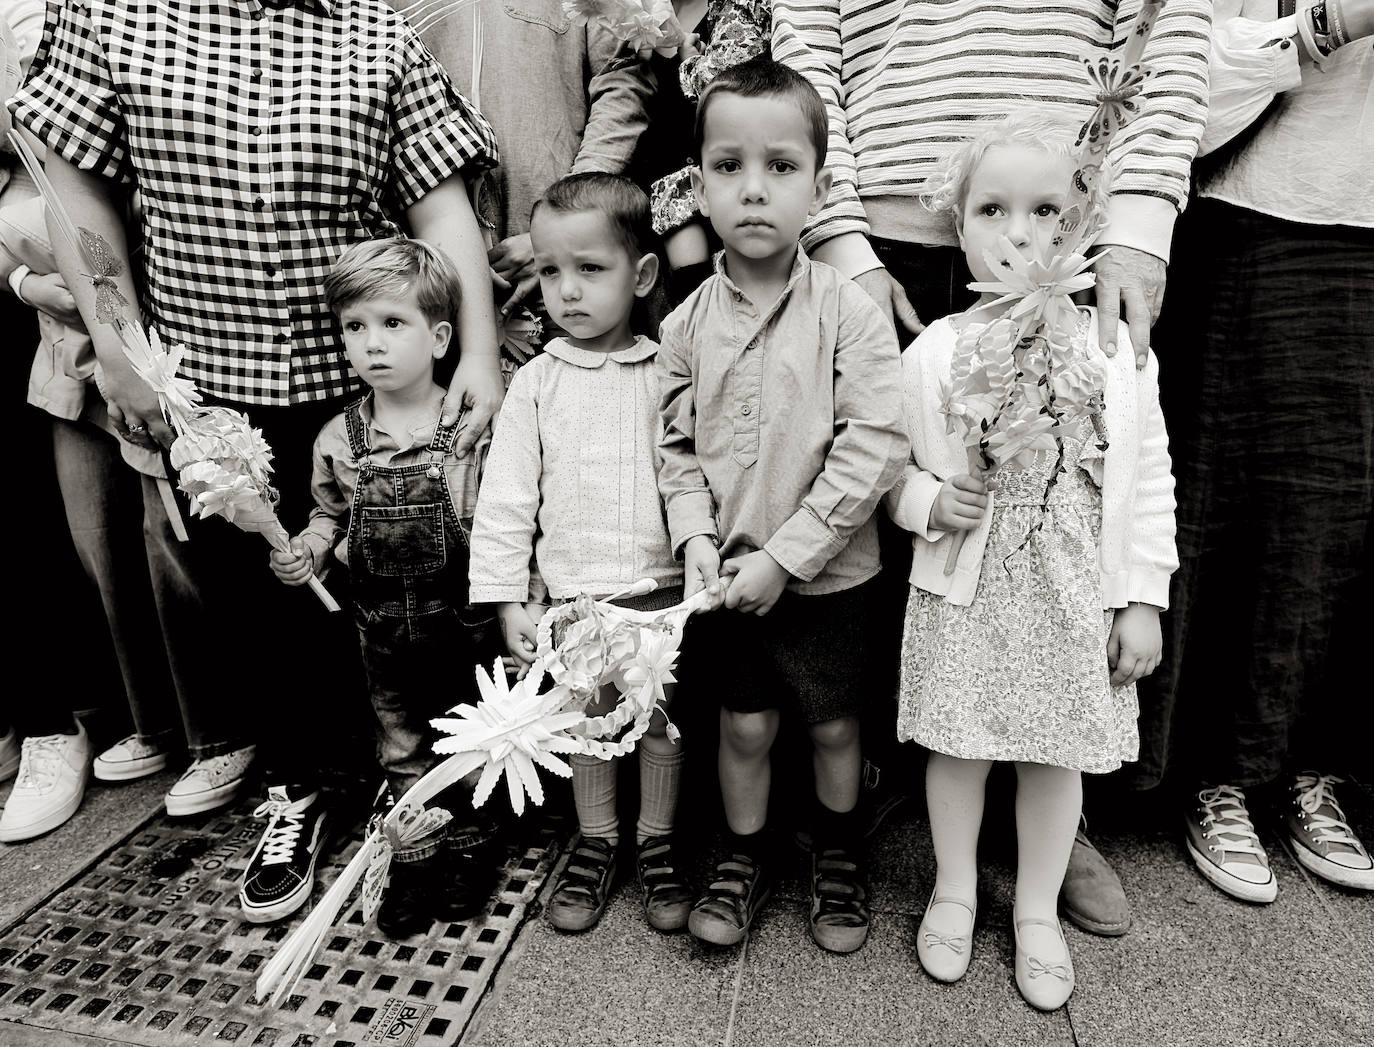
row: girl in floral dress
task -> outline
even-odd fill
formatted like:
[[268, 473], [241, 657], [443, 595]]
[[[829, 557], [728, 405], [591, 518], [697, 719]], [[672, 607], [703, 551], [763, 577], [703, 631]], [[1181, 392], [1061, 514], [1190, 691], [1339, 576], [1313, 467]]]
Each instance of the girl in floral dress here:
[[[928, 747], [927, 796], [937, 868], [934, 891], [917, 934], [921, 965], [937, 980], [956, 981], [967, 970], [976, 906], [976, 852], [987, 776], [994, 760], [1014, 763], [1017, 775], [1018, 868], [1013, 916], [1017, 986], [1029, 1003], [1046, 1010], [1063, 1005], [1073, 988], [1073, 968], [1057, 919], [1057, 901], [1081, 810], [1081, 772], [1104, 773], [1137, 756], [1135, 681], [1154, 670], [1162, 648], [1158, 620], [1175, 566], [1173, 485], [1153, 354], [1139, 371], [1123, 323], [1112, 359], [1098, 346], [1095, 310], [1080, 310], [1068, 347], [1077, 389], [1064, 390], [1065, 399], [1104, 404], [1061, 433], [1062, 469], [1057, 448], [1035, 451], [1028, 468], [1003, 467], [989, 482], [971, 475], [964, 441], [950, 433], [945, 411], [956, 342], [1003, 315], [990, 290], [969, 311], [934, 322], [904, 354], [905, 409], [914, 458], [887, 501], [896, 523], [913, 532], [914, 556], [902, 658], [897, 736]], [[990, 253], [1004, 236], [1026, 257], [1049, 245], [1075, 171], [1074, 128], [1014, 116], [976, 137], [951, 159], [929, 204], [951, 211], [971, 271], [980, 281], [999, 281]], [[965, 536], [955, 564], [946, 564], [959, 532]]]

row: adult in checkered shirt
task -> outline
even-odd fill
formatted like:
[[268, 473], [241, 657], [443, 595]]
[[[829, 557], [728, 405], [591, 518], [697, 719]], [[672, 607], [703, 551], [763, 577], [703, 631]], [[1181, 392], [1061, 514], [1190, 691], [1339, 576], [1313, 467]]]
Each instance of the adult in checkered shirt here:
[[[245, 409], [275, 449], [282, 522], [293, 534], [306, 522], [312, 443], [323, 424], [360, 390], [321, 292], [322, 279], [346, 245], [376, 235], [392, 217], [446, 252], [458, 267], [465, 292], [458, 325], [462, 359], [443, 410], [446, 422], [471, 409], [459, 452], [470, 449], [502, 399], [489, 271], [465, 181], [498, 161], [491, 127], [456, 89], [404, 19], [378, 0], [63, 0], [51, 6], [31, 77], [12, 102], [15, 118], [49, 147], [48, 174], [78, 225], [96, 231], [125, 260], [135, 236], [144, 244], [141, 265], [116, 280], [167, 344], [186, 343], [183, 371], [212, 400]], [[348, 721], [335, 710], [359, 689], [346, 635], [309, 629], [326, 616], [263, 571], [261, 540], [218, 521], [190, 521], [191, 541], [177, 543], [155, 485], [144, 481], [149, 563], [193, 764], [167, 796], [169, 813], [188, 814], [217, 807], [237, 796], [256, 744], [268, 771], [267, 828], [242, 888], [259, 896], [254, 919], [286, 916], [309, 897], [324, 822], [316, 761], [335, 750], [328, 725]], [[96, 323], [94, 288], [65, 244], [59, 261], [95, 340], [113, 416], [125, 437], [143, 444], [171, 443], [151, 392], [132, 374], [110, 325]], [[137, 196], [138, 227], [127, 237], [121, 220], [132, 194]], [[453, 666], [464, 680], [472, 666]]]

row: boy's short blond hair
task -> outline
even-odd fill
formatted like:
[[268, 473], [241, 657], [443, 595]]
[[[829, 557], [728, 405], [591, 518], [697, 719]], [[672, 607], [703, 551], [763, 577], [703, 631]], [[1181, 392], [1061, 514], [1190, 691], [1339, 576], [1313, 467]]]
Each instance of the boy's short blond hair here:
[[431, 324], [445, 321], [455, 325], [461, 297], [461, 286], [458, 272], [448, 257], [426, 242], [401, 235], [353, 244], [342, 253], [324, 281], [323, 288], [328, 307], [336, 316], [352, 302], [383, 297], [399, 298], [414, 292], [419, 307]]
[[[989, 150], [998, 146], [1019, 145], [1039, 149], [1051, 155], [1068, 159], [1076, 158], [1079, 151], [1078, 135], [1080, 124], [1067, 119], [1032, 110], [1021, 110], [997, 121], [983, 121], [976, 126], [976, 131], [939, 165], [927, 184], [927, 190], [919, 197], [924, 206], [934, 212], [949, 211], [957, 216], [961, 213], [967, 198], [971, 176]], [[1105, 169], [1090, 184], [1093, 206], [1105, 208], [1109, 178]]]

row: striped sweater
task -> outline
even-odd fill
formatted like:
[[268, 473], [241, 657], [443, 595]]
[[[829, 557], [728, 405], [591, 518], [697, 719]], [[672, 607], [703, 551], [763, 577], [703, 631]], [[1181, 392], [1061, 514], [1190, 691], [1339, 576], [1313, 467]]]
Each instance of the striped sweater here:
[[[1124, 43], [1124, 30], [1139, 7], [1134, 0], [968, 0], [775, 0], [773, 56], [804, 74], [818, 89], [830, 113], [829, 162], [834, 178], [831, 195], [802, 238], [805, 247], [845, 248], [820, 254], [851, 276], [878, 265], [865, 236], [926, 244], [956, 244], [951, 216], [930, 214], [916, 200], [937, 163], [972, 131], [974, 120], [1000, 118], [1021, 105], [1033, 105], [1081, 122], [1091, 112], [1093, 91], [1080, 60]], [[1154, 70], [1140, 115], [1114, 140], [1111, 155], [1118, 166], [1105, 241], [1140, 248], [1167, 260], [1174, 219], [1186, 202], [1190, 167], [1206, 117], [1210, 1], [1167, 0], [1145, 54]]]

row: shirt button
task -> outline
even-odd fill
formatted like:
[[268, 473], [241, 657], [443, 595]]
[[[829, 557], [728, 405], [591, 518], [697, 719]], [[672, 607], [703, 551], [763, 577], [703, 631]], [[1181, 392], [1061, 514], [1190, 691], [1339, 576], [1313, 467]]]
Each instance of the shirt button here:
[[278, 343], [283, 343], [288, 341], [289, 335], [283, 332], [279, 332], [274, 336], [274, 340]]
[[251, 134], [256, 137], [261, 135], [263, 131], [262, 126], [256, 126], [251, 129]]
[[1281, 49], [1285, 50], [1289, 48], [1291, 44], [1291, 40], [1287, 39], [1283, 39], [1280, 45]]
[[251, 79], [256, 82], [261, 80], [263, 76], [263, 69], [259, 67], [253, 69], [251, 75]]
[[266, 203], [265, 199], [259, 196], [254, 199], [253, 204], [254, 209], [261, 210], [265, 207]]
[[747, 403], [741, 407], [741, 414], [747, 416], [751, 414], [751, 408]]
[[276, 267], [272, 264], [269, 263], [265, 265], [264, 270], [268, 277], [274, 277], [277, 271]]

